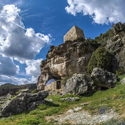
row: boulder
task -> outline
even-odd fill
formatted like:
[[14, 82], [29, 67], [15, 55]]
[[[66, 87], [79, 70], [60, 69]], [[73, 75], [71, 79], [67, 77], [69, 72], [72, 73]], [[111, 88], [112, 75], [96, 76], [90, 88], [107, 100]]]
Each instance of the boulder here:
[[43, 100], [38, 101], [32, 102], [27, 105], [27, 109], [30, 111], [36, 108], [38, 108], [36, 107], [42, 103], [43, 104], [45, 104], [45, 101]]
[[45, 99], [48, 95], [48, 92], [46, 91], [41, 91], [39, 92], [34, 94], [28, 93], [21, 93], [14, 98], [15, 99], [9, 100], [2, 105], [1, 108], [1, 115], [4, 116], [9, 116], [14, 114], [18, 114], [26, 110], [32, 110], [37, 107], [40, 103], [44, 103], [44, 97]]
[[103, 87], [106, 88], [111, 88], [115, 87], [116, 83], [118, 79], [118, 76], [115, 74], [107, 71], [100, 68], [96, 68], [98, 67], [94, 68], [91, 74], [91, 78], [94, 82], [94, 84], [101, 88]]
[[120, 84], [125, 84], [125, 77], [120, 81], [122, 83]]
[[22, 88], [21, 93], [28, 93], [29, 91], [29, 89], [23, 89]]
[[86, 77], [86, 75], [82, 74], [74, 74], [73, 76], [66, 81], [63, 87], [63, 90], [62, 91], [63, 95], [68, 94], [74, 94], [79, 95], [84, 94], [88, 92], [90, 90], [91, 86]]
[[58, 91], [54, 90], [50, 90], [48, 91], [49, 95], [56, 95], [59, 94], [57, 95], [62, 94]]
[[78, 97], [69, 97], [65, 98], [61, 98], [60, 100], [65, 101], [72, 102], [80, 100], [80, 98]]

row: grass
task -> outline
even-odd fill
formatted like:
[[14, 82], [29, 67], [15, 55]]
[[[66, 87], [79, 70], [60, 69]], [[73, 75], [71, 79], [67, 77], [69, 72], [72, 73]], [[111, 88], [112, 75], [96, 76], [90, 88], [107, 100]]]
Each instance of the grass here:
[[[80, 105], [80, 103], [89, 102], [88, 104], [83, 106], [83, 109], [88, 111], [92, 114], [98, 114], [99, 108], [105, 106], [106, 106], [115, 110], [120, 115], [122, 115], [125, 111], [125, 85], [119, 84], [119, 85], [117, 84], [115, 88], [113, 88], [103, 91], [92, 92], [87, 94], [83, 96], [73, 95], [66, 95], [61, 97], [58, 95], [53, 96], [49, 96], [46, 98], [50, 98], [54, 101], [52, 102], [50, 102], [46, 101], [44, 105], [42, 104], [39, 105], [35, 110], [31, 111], [28, 113], [24, 113], [3, 119], [4, 120], [0, 120], [0, 125], [39, 125], [52, 125], [54, 124], [54, 120], [49, 121], [46, 121], [45, 117], [48, 116], [57, 115], [61, 114], [65, 112], [69, 109], [71, 109], [76, 106]], [[67, 97], [78, 97], [81, 99], [78, 101], [73, 102], [61, 101], [60, 98], [64, 98]], [[125, 74], [119, 76], [119, 81], [123, 78], [125, 77]], [[112, 120], [107, 123], [107, 124], [111, 122], [114, 122], [114, 120]], [[122, 120], [125, 121], [125, 117], [123, 117]], [[68, 122], [67, 125], [69, 124]]]

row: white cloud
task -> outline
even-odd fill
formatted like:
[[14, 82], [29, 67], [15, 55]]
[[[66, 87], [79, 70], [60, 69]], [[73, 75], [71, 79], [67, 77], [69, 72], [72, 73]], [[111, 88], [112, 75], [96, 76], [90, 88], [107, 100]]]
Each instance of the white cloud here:
[[13, 60], [8, 57], [3, 57], [1, 54], [0, 57], [0, 75], [14, 76], [15, 75], [19, 73], [19, 66], [14, 64]]
[[35, 57], [40, 51], [44, 46], [46, 43], [49, 44], [51, 40], [50, 39], [51, 35], [50, 34], [46, 35], [39, 33], [35, 33], [34, 29], [30, 28], [25, 29], [25, 27], [23, 23], [19, 14], [20, 13], [20, 9], [16, 7], [14, 6], [16, 5], [6, 5], [0, 9], [0, 33], [1, 31], [0, 38], [0, 53], [3, 55], [11, 57], [21, 62], [22, 61], [34, 59]]
[[70, 5], [66, 7], [65, 10], [69, 13], [75, 16], [76, 16], [77, 13], [82, 13], [84, 15], [89, 15], [93, 18], [93, 22], [99, 24], [101, 24], [116, 23], [120, 21], [121, 22], [125, 22], [125, 11], [124, 6], [125, 4], [125, 0], [67, 0], [68, 4]]
[[32, 77], [30, 82], [35, 83], [37, 82], [38, 77], [40, 74], [40, 66], [42, 59], [39, 59], [35, 60], [27, 60], [26, 63], [27, 67], [25, 68], [26, 72], [27, 75], [31, 75]]
[[17, 85], [21, 85], [28, 84], [30, 82], [25, 78], [17, 78], [13, 76], [12, 77], [3, 75], [0, 75], [0, 85], [4, 84], [5, 83], [9, 83]]

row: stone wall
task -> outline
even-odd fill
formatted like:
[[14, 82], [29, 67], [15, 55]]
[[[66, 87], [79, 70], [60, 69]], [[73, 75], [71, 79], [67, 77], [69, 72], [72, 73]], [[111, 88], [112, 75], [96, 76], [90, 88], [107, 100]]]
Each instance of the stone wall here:
[[55, 81], [51, 83], [50, 84], [45, 86], [44, 90], [46, 91], [51, 90], [56, 90], [61, 88], [61, 86], [60, 81]]
[[64, 37], [64, 43], [69, 40], [73, 41], [74, 40], [75, 40], [80, 37], [86, 38], [84, 36], [83, 30], [77, 27], [78, 26], [73, 26], [66, 34]]

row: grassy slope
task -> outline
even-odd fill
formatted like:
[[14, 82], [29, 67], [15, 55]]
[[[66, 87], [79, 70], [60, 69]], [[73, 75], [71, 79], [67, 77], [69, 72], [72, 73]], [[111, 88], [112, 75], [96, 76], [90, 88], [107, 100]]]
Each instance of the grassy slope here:
[[[32, 111], [23, 113], [22, 114], [13, 116], [0, 121], [0, 125], [15, 125], [13, 124], [20, 125], [53, 125], [53, 118], [49, 123], [45, 120], [45, 116], [57, 115], [61, 114], [69, 109], [70, 109], [75, 106], [79, 106], [80, 103], [88, 102], [92, 102], [87, 105], [86, 104], [83, 108], [93, 114], [97, 114], [98, 113], [98, 109], [103, 106], [107, 106], [112, 108], [120, 114], [118, 115], [122, 115], [125, 111], [125, 85], [118, 84], [115, 88], [112, 88], [105, 91], [100, 91], [93, 93], [86, 94], [85, 96], [79, 98], [82, 98], [78, 101], [74, 102], [65, 102], [58, 100], [62, 97], [57, 96], [59, 95], [54, 96], [50, 96], [46, 97], [49, 98], [53, 99], [53, 102], [46, 102], [46, 105], [41, 104], [38, 108]], [[125, 75], [122, 75], [118, 77], [121, 80]], [[66, 95], [63, 97], [71, 96], [73, 95]], [[125, 117], [124, 115], [122, 119], [125, 121]]]

